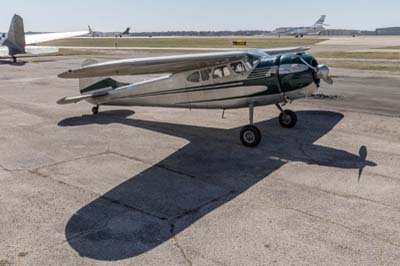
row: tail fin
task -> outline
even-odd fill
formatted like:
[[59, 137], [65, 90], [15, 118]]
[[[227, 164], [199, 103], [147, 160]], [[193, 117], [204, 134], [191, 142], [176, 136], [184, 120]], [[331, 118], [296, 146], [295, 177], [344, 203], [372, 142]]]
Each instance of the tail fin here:
[[[120, 87], [128, 85], [127, 83], [122, 83], [108, 77], [96, 77], [92, 78], [81, 78], [79, 81], [79, 85], [80, 93], [83, 95], [89, 94], [91, 95], [101, 93], [108, 91], [113, 90]], [[97, 63], [99, 62], [93, 59], [88, 59], [83, 62], [82, 67], [89, 66]]]
[[130, 32], [130, 27], [129, 27], [121, 34], [124, 35], [128, 35]]
[[89, 34], [94, 34], [94, 33], [90, 25], [88, 25]]
[[25, 34], [24, 25], [22, 17], [18, 16], [19, 15], [14, 15], [13, 19], [12, 19], [9, 31], [6, 39], [3, 44], [9, 48], [9, 54], [13, 56], [14, 55], [19, 54], [26, 53], [25, 49], [26, 45], [25, 38]]
[[325, 22], [326, 18], [326, 15], [322, 15], [318, 21], [313, 25], [316, 26], [323, 26]]

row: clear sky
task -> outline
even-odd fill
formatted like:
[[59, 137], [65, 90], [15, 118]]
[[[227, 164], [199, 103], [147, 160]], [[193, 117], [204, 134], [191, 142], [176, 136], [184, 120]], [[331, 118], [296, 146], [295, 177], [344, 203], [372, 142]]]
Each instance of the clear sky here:
[[185, 0], [53, 0], [14, 0], [1, 3], [0, 31], [7, 31], [12, 15], [16, 13], [24, 16], [26, 31], [65, 31], [86, 29], [89, 23], [95, 31], [122, 31], [126, 26], [131, 26], [133, 31], [199, 30], [232, 30], [249, 29], [270, 30], [284, 26], [305, 26], [312, 25], [322, 13], [328, 15], [326, 23], [330, 24], [332, 28], [374, 29], [378, 27], [400, 26], [400, 0], [305, 0], [301, 1], [289, 0]]

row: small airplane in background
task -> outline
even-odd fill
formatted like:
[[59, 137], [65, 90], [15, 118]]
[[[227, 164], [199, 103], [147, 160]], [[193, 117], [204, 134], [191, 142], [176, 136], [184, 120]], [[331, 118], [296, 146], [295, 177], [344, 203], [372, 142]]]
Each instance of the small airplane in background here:
[[118, 38], [122, 38], [122, 37], [130, 34], [130, 27], [128, 27], [125, 31], [120, 33], [115, 36], [116, 38], [120, 37]]
[[58, 52], [58, 48], [54, 47], [48, 47], [32, 45], [39, 43], [49, 41], [56, 40], [73, 37], [84, 35], [88, 33], [87, 31], [71, 32], [54, 33], [36, 34], [25, 34], [23, 19], [19, 15], [14, 15], [11, 22], [10, 28], [8, 33], [0, 33], [0, 57], [5, 57], [9, 56], [13, 58], [13, 62], [17, 62], [17, 55], [22, 54], [31, 54], [36, 55], [54, 53]]
[[273, 31], [274, 34], [280, 35], [284, 35], [295, 36], [296, 38], [303, 37], [306, 35], [320, 35], [323, 30], [325, 30], [324, 26], [329, 26], [326, 24], [324, 24], [326, 19], [326, 15], [322, 15], [318, 21], [312, 26], [306, 27], [286, 27], [278, 28]]
[[[283, 128], [293, 128], [297, 122], [297, 115], [292, 111], [283, 109], [283, 106], [295, 100], [309, 96], [315, 92], [320, 85], [321, 79], [330, 84], [334, 83], [329, 75], [329, 68], [325, 65], [319, 65], [316, 59], [312, 56], [304, 53], [308, 48], [299, 47], [249, 51], [234, 51], [228, 52], [132, 59], [100, 63], [90, 59], [84, 62], [82, 68], [67, 71], [59, 75], [60, 78], [79, 79], [80, 96], [60, 99], [57, 104], [67, 104], [76, 103], [85, 100], [94, 105], [92, 111], [94, 115], [99, 113], [99, 107], [103, 105], [116, 106], [137, 106], [212, 109], [222, 109], [249, 108], [249, 125], [244, 127], [240, 134], [240, 139], [244, 146], [255, 147], [261, 142], [262, 134], [253, 121], [255, 107], [275, 104], [280, 111], [279, 122]], [[121, 76], [158, 74], [170, 73], [159, 78], [132, 84], [120, 82], [111, 77]]]
[[[103, 32], [93, 31], [90, 25], [88, 26], [89, 32], [89, 34], [93, 37], [102, 37], [107, 36], [106, 33]], [[125, 31], [118, 33], [115, 36], [115, 38], [122, 38], [122, 37], [130, 34], [130, 27], [128, 27]]]

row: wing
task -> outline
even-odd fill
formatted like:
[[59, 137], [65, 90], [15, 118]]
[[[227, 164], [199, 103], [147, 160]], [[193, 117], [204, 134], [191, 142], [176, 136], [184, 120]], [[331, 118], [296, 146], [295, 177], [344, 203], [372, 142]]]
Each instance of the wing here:
[[48, 54], [56, 53], [60, 50], [59, 49], [55, 47], [39, 46], [26, 46], [26, 48], [25, 49], [27, 54], [33, 55], [37, 55]]
[[268, 54], [269, 55], [279, 55], [287, 53], [302, 53], [307, 51], [311, 49], [308, 47], [288, 47], [286, 48], [279, 48], [267, 49], [261, 50], [264, 52]]
[[0, 57], [8, 57], [9, 55], [9, 51], [8, 47], [4, 46], [0, 46]]
[[242, 60], [247, 60], [249, 56], [253, 57], [255, 53], [257, 57], [282, 54], [287, 53], [295, 53], [307, 51], [310, 48], [304, 47], [291, 47], [289, 48], [283, 48], [249, 51], [236, 51], [217, 53], [173, 56], [158, 57], [135, 59], [122, 60], [96, 64], [65, 72], [59, 75], [60, 78], [81, 78], [113, 76], [141, 75], [146, 74], [175, 73], [216, 66]]
[[85, 35], [89, 33], [89, 31], [80, 31], [78, 32], [69, 32], [57, 33], [37, 34], [31, 34], [25, 35], [26, 43], [27, 45], [56, 40], [74, 37]]
[[115, 76], [136, 75], [149, 74], [172, 73], [176, 73], [225, 64], [236, 61], [246, 60], [248, 56], [248, 52], [244, 51], [239, 51], [237, 52], [211, 53], [207, 54], [186, 55], [158, 57], [135, 59], [122, 60], [96, 64], [74, 70], [70, 70], [59, 75], [60, 78], [85, 78], [103, 76]]

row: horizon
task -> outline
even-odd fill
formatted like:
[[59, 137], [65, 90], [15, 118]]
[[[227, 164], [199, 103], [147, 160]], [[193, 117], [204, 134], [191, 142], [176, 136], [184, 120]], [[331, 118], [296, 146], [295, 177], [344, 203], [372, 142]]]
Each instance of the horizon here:
[[284, 3], [279, 3], [256, 0], [252, 0], [245, 2], [250, 4], [237, 6], [238, 1], [221, 0], [215, 3], [209, 0], [182, 3], [177, 0], [163, 1], [155, 0], [151, 3], [140, 0], [133, 1], [119, 0], [117, 4], [109, 0], [88, 0], [84, 2], [73, 0], [64, 3], [60, 3], [48, 0], [42, 0], [40, 6], [32, 1], [27, 3], [21, 0], [16, 0], [2, 5], [2, 17], [0, 17], [0, 31], [7, 31], [13, 14], [18, 14], [24, 18], [26, 31], [41, 32], [48, 32], [86, 30], [89, 24], [95, 31], [112, 32], [120, 31], [127, 27], [131, 27], [132, 32], [204, 31], [249, 31], [253, 30], [270, 31], [280, 27], [303, 26], [311, 26], [323, 14], [327, 15], [326, 23], [330, 25], [329, 29], [344, 29], [373, 30], [379, 28], [400, 26], [400, 20], [397, 13], [400, 8], [400, 2], [389, 0], [371, 3], [366, 3], [357, 0], [351, 1], [338, 0], [334, 3], [325, 3], [322, 8], [320, 1], [309, 0], [305, 6], [311, 6], [301, 12], [295, 8], [290, 8], [286, 6], [298, 6], [298, 1], [288, 0]]

